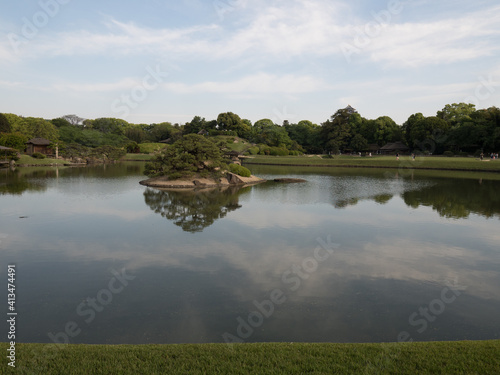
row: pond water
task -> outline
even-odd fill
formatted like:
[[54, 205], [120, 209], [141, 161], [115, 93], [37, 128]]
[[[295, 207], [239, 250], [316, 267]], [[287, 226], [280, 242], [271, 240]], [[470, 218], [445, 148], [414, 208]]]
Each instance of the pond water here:
[[[249, 166], [254, 174], [269, 179], [286, 176], [307, 179], [303, 184], [266, 183], [246, 188], [199, 192], [160, 191], [141, 186], [143, 166], [140, 162], [81, 168], [21, 168], [16, 171], [0, 170], [0, 278], [7, 281], [7, 264], [16, 264], [17, 342], [119, 344], [233, 342], [373, 342], [499, 339], [500, 327], [500, 176], [490, 174], [325, 168], [320, 169]], [[0, 300], [7, 301], [6, 287], [1, 289]]]

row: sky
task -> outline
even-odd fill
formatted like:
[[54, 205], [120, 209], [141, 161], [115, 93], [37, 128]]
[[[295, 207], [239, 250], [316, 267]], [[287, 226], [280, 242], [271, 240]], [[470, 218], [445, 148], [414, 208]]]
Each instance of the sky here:
[[371, 0], [140, 0], [25, 0], [0, 4], [0, 112], [51, 119], [73, 113], [84, 118], [117, 117], [132, 123], [189, 122], [195, 115], [215, 120], [220, 112], [233, 112], [253, 122], [266, 117], [281, 125], [285, 119], [294, 124], [305, 119], [320, 125], [339, 109], [351, 105], [366, 119], [388, 116], [402, 125], [410, 115], [420, 112], [432, 117], [447, 104], [466, 102], [475, 104], [477, 109], [500, 105], [500, 4], [493, 0]]

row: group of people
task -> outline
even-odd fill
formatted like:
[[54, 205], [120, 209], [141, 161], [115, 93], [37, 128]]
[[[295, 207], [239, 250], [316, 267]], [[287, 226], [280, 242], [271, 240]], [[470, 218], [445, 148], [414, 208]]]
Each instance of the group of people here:
[[[499, 154], [497, 153], [491, 153], [490, 155], [490, 159], [493, 160], [494, 160], [499, 158]], [[482, 152], [480, 155], [480, 160], [483, 160], [484, 159], [484, 155]]]

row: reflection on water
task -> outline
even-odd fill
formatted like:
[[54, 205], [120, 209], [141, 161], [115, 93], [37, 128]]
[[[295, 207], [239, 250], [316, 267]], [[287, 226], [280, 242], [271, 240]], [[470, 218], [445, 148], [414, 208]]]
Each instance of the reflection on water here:
[[58, 169], [54, 168], [46, 169], [32, 169], [25, 171], [22, 169], [17, 168], [13, 170], [9, 169], [0, 170], [0, 195], [6, 194], [17, 195], [21, 195], [26, 191], [38, 191], [40, 192], [46, 190], [46, 186], [43, 182], [43, 178], [53, 178], [57, 176]]
[[218, 219], [224, 218], [230, 212], [241, 208], [238, 202], [239, 195], [249, 191], [250, 187], [243, 188], [239, 187], [226, 187], [224, 188], [218, 188], [198, 190], [190, 189], [170, 190], [161, 190], [148, 188], [144, 193], [145, 202], [153, 211], [170, 220], [187, 232], [201, 232], [205, 228], [211, 225]]
[[[23, 319], [19, 327], [19, 342], [50, 342], [50, 336], [64, 331], [67, 322], [75, 322], [82, 331], [69, 342], [121, 344], [223, 342], [225, 333], [251, 341], [361, 342], [396, 341], [400, 332], [407, 332], [413, 340], [499, 339], [500, 328], [500, 261], [498, 225], [498, 176], [425, 172], [402, 175], [377, 170], [253, 168], [252, 173], [268, 179], [285, 175], [308, 180], [303, 184], [266, 183], [246, 188], [203, 191], [163, 191], [141, 187], [143, 164], [133, 163], [84, 168], [34, 169], [19, 168], [15, 173], [0, 171], [0, 263], [17, 265], [18, 307]], [[133, 277], [119, 293], [106, 294], [112, 279], [123, 270]], [[275, 290], [283, 291], [284, 302], [270, 310], [268, 302]], [[461, 286], [455, 299], [443, 290], [455, 282]], [[320, 240], [340, 245], [327, 257]], [[429, 309], [431, 320], [421, 315], [420, 309]], [[6, 289], [0, 291], [0, 300], [7, 300]], [[0, 278], [6, 279], [6, 269], [0, 267]], [[94, 298], [97, 309], [85, 303]]]
[[499, 185], [498, 181], [466, 180], [462, 180], [458, 184], [456, 180], [442, 179], [439, 183], [417, 190], [404, 192], [403, 197], [406, 204], [414, 209], [422, 205], [431, 207], [444, 217], [457, 219], [462, 218], [468, 218], [471, 213], [481, 215], [488, 218], [496, 216], [500, 218], [500, 202]]

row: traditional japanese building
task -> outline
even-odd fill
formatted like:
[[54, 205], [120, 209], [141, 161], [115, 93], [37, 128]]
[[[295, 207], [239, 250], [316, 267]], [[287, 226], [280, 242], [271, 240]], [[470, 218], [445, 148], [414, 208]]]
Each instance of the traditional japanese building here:
[[49, 147], [51, 143], [52, 142], [48, 140], [43, 138], [34, 138], [26, 142], [26, 154], [30, 155], [30, 157], [34, 153], [41, 153], [47, 155], [51, 155], [53, 154], [53, 150]]

